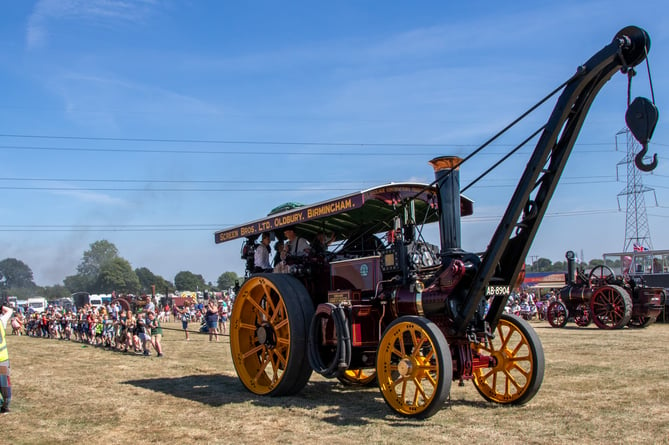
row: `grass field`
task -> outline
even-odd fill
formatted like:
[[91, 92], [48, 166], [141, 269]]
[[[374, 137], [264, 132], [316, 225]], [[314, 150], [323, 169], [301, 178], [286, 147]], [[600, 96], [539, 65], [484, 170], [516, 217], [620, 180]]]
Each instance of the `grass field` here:
[[[421, 421], [399, 417], [387, 407], [377, 388], [350, 388], [314, 374], [306, 388], [296, 396], [280, 398], [258, 397], [247, 391], [237, 379], [231, 360], [227, 336], [210, 343], [206, 335], [192, 334], [188, 343], [180, 330], [167, 330], [163, 343], [165, 356], [161, 358], [122, 354], [72, 342], [8, 336], [13, 388], [12, 412], [0, 417], [1, 444], [103, 443], [107, 444], [178, 443], [272, 444], [313, 443], [341, 444], [360, 443], [471, 443], [480, 444], [557, 443], [601, 444], [616, 443], [669, 444], [669, 324], [655, 324], [640, 330], [605, 331], [594, 328], [552, 329], [547, 323], [532, 322], [545, 347], [546, 369], [543, 387], [530, 403], [521, 407], [496, 406], [484, 401], [469, 381], [463, 387], [453, 384], [450, 403], [434, 417]], [[178, 329], [177, 322], [166, 326]]]

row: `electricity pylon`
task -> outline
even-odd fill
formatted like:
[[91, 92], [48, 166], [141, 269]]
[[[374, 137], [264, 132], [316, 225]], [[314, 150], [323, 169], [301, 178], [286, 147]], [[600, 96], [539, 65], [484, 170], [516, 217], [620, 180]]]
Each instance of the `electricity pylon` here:
[[657, 199], [654, 189], [643, 185], [641, 172], [635, 166], [635, 157], [640, 146], [628, 129], [623, 129], [616, 134], [616, 151], [619, 146], [619, 138], [625, 140], [627, 155], [617, 166], [626, 165], [626, 188], [618, 194], [618, 206], [621, 211], [621, 196], [626, 198], [626, 219], [625, 238], [623, 251], [652, 249], [652, 245], [644, 195], [648, 192], [652, 192], [657, 206]]

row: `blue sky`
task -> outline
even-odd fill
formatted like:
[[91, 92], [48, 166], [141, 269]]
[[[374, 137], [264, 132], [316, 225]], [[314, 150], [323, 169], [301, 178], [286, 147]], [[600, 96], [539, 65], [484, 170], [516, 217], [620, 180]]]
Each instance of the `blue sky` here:
[[[659, 153], [660, 167], [642, 179], [657, 195], [646, 194], [652, 243], [654, 248], [669, 248], [669, 235], [664, 228], [669, 217], [667, 108], [669, 60], [669, 5], [664, 1], [572, 1], [550, 2], [338, 1], [334, 2], [41, 0], [4, 3], [0, 17], [0, 160], [0, 258], [18, 258], [32, 268], [37, 285], [54, 285], [75, 272], [85, 250], [100, 238], [113, 242], [133, 267], [146, 267], [169, 280], [185, 269], [213, 282], [224, 271], [243, 273], [239, 242], [214, 245], [214, 231], [264, 216], [271, 208], [288, 201], [311, 203], [389, 182], [433, 180], [429, 159], [439, 155], [464, 156], [565, 80], [627, 24], [644, 27], [652, 38], [651, 71], [660, 120], [649, 151]], [[617, 74], [598, 95], [529, 255], [558, 261], [569, 248], [589, 259], [623, 248], [625, 233], [625, 202], [619, 212], [617, 195], [625, 188], [625, 170], [617, 166], [626, 152], [615, 151], [616, 133], [624, 127], [627, 79]], [[463, 248], [476, 252], [485, 250], [530, 151], [526, 149], [466, 194], [475, 201], [475, 216], [463, 221]], [[480, 160], [463, 165], [460, 182], [466, 184], [548, 118], [553, 101], [512, 136], [493, 145]], [[633, 95], [650, 96], [647, 70], [642, 66], [633, 84]]]

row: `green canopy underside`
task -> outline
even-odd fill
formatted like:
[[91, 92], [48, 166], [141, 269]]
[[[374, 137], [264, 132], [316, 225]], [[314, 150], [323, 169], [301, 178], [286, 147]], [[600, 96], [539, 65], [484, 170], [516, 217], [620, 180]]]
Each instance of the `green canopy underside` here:
[[[403, 215], [405, 205], [413, 199], [417, 224], [432, 223], [438, 220], [438, 202], [436, 189], [425, 184], [415, 183], [401, 183], [381, 186], [310, 205], [302, 205], [298, 203], [287, 203], [273, 209], [267, 217], [227, 229], [215, 232], [215, 242], [220, 243], [244, 237], [257, 237], [263, 232], [276, 232], [279, 237], [286, 227], [292, 226], [298, 235], [312, 240], [319, 231], [334, 235], [336, 240], [343, 240], [360, 233], [381, 233], [392, 229], [394, 217]], [[472, 215], [473, 202], [461, 195], [461, 216]]]

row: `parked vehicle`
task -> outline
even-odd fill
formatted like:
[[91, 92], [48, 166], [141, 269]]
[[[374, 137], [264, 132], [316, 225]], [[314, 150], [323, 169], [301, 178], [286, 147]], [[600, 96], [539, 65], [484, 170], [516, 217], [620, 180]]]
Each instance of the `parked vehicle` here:
[[[615, 271], [616, 275], [625, 276], [631, 278], [635, 283], [639, 283], [645, 286], [665, 288], [665, 296], [662, 314], [657, 318], [667, 322], [669, 310], [669, 299], [665, 298], [669, 290], [669, 250], [651, 250], [647, 249], [642, 246], [637, 246], [637, 249], [631, 252], [611, 253], [605, 253], [603, 257], [606, 265], [610, 267]], [[644, 323], [643, 319], [634, 320], [635, 323]], [[633, 314], [632, 319], [636, 318]]]
[[111, 295], [105, 294], [90, 294], [87, 292], [76, 292], [71, 295], [72, 300], [77, 308], [81, 308], [88, 305], [96, 309], [110, 302], [111, 302]]
[[[611, 43], [578, 68], [577, 73], [568, 80], [530, 158], [486, 251], [480, 254], [465, 251], [460, 244], [460, 218], [473, 213], [473, 202], [460, 194], [459, 169], [470, 158], [440, 157], [431, 160], [436, 180], [431, 184], [401, 183], [380, 186], [303, 207], [286, 208], [268, 216], [214, 233], [216, 244], [243, 238], [242, 258], [247, 264], [246, 280], [237, 293], [230, 320], [231, 357], [242, 384], [254, 394], [276, 396], [298, 393], [306, 384], [313, 372], [354, 385], [368, 385], [376, 382], [387, 405], [402, 416], [424, 418], [437, 413], [450, 395], [451, 381], [470, 381], [485, 400], [501, 404], [521, 405], [535, 397], [543, 382], [545, 362], [540, 339], [526, 320], [503, 312], [510, 292], [522, 282], [521, 269], [594, 97], [607, 80], [622, 68], [629, 69], [644, 61], [651, 41], [645, 31], [634, 26], [620, 30]], [[299, 237], [313, 240], [321, 231], [334, 236], [329, 251], [304, 251], [305, 255], [286, 256], [280, 263], [282, 273], [255, 273], [248, 253], [260, 248], [257, 239], [264, 231], [282, 239], [288, 227]], [[424, 240], [424, 225], [439, 222], [440, 247]], [[642, 110], [655, 107], [647, 99], [639, 105], [630, 106], [632, 123], [649, 115]], [[650, 117], [643, 122], [651, 134], [654, 126]], [[632, 132], [646, 143], [650, 134]], [[638, 167], [649, 168], [640, 161]]]
[[548, 307], [548, 320], [552, 327], [564, 327], [570, 318], [579, 326], [587, 326], [593, 321], [600, 329], [619, 329], [626, 326], [643, 328], [654, 322], [663, 309], [665, 294], [664, 288], [646, 286], [630, 277], [617, 275], [608, 265], [595, 266], [588, 275], [574, 269], [574, 253], [570, 251], [566, 255], [568, 267], [567, 285], [559, 291], [560, 298]]
[[36, 297], [32, 297], [27, 299], [28, 305], [28, 310], [31, 312], [41, 313], [45, 311], [48, 305], [48, 301], [43, 297], [38, 296]]
[[105, 304], [104, 303], [103, 298], [106, 296], [102, 294], [92, 294], [88, 296], [88, 301], [90, 305], [90, 306], [96, 309], [97, 309]]

